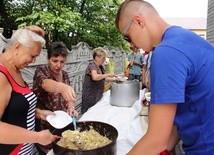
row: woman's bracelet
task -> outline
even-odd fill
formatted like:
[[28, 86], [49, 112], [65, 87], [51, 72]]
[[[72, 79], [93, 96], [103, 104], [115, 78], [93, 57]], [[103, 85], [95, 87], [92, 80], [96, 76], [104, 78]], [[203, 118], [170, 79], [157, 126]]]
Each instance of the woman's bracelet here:
[[69, 108], [75, 109], [75, 107], [73, 106], [69, 106], [66, 108], [71, 109]]
[[59, 84], [57, 82], [56, 89], [56, 93], [59, 93], [59, 89], [57, 88], [59, 88]]

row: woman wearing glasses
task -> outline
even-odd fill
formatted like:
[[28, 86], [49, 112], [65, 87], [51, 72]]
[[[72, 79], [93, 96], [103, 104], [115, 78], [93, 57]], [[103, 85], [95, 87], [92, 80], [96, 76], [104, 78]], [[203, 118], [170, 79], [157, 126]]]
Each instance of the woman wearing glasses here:
[[93, 62], [89, 63], [88, 67], [86, 68], [84, 81], [83, 85], [82, 100], [82, 107], [81, 112], [82, 114], [86, 112], [89, 108], [95, 105], [102, 97], [104, 89], [105, 80], [107, 80], [111, 81], [116, 79], [114, 76], [114, 74], [105, 73], [104, 67], [102, 66], [104, 63], [106, 59], [106, 52], [103, 48], [99, 47], [93, 50]]

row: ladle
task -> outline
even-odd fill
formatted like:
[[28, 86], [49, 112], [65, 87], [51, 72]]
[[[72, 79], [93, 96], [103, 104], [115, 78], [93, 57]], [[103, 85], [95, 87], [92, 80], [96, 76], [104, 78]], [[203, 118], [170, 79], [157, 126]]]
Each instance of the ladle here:
[[72, 116], [72, 121], [74, 128], [74, 130], [77, 130], [76, 123], [77, 121], [75, 116]]

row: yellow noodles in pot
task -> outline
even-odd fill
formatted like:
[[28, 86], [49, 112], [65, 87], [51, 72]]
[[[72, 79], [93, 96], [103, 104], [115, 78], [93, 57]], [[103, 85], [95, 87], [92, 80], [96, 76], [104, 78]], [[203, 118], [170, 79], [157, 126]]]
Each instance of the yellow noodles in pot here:
[[90, 130], [83, 131], [81, 132], [78, 130], [74, 131], [70, 130], [67, 130], [62, 133], [62, 137], [57, 143], [59, 146], [70, 149], [79, 150], [89, 150], [99, 148], [107, 145], [113, 141], [110, 140], [106, 137], [101, 135], [95, 130], [94, 130], [92, 126], [90, 126]]

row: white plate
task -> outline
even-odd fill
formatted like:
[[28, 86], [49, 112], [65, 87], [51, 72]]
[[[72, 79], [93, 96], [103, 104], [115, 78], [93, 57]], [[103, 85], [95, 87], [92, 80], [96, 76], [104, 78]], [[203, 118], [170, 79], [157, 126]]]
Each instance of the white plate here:
[[148, 102], [150, 102], [151, 96], [151, 92], [147, 92], [146, 94], [145, 92], [145, 97]]
[[72, 123], [72, 119], [71, 116], [69, 116], [66, 112], [59, 110], [55, 111], [54, 110], [55, 115], [48, 115], [46, 118], [46, 119], [53, 127], [57, 129], [61, 129], [65, 127], [69, 124]]
[[120, 77], [119, 75], [118, 80], [118, 81], [122, 82], [127, 81], [128, 78], [126, 77]]

